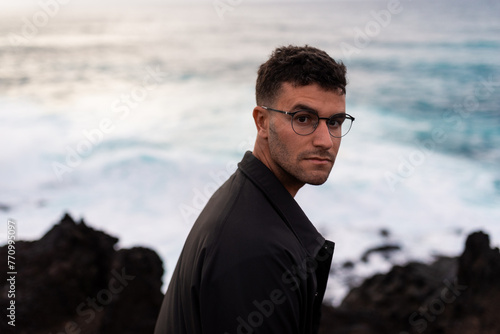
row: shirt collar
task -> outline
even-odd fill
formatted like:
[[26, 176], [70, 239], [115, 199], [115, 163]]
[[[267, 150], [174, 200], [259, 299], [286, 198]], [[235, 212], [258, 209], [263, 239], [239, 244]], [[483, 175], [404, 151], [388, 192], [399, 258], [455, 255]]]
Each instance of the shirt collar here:
[[258, 159], [248, 150], [242, 160], [238, 165], [239, 169], [259, 188], [268, 199], [271, 204], [292, 231], [309, 255], [315, 257], [325, 242], [325, 240], [313, 225], [295, 200], [278, 179], [271, 170]]

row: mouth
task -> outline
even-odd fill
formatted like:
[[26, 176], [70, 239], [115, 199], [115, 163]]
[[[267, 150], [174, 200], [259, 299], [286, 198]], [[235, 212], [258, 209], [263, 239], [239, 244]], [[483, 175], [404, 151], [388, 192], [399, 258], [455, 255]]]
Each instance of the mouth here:
[[307, 157], [309, 158], [305, 158], [305, 160], [312, 162], [312, 163], [321, 165], [325, 164], [332, 164], [333, 162], [330, 158], [318, 157]]

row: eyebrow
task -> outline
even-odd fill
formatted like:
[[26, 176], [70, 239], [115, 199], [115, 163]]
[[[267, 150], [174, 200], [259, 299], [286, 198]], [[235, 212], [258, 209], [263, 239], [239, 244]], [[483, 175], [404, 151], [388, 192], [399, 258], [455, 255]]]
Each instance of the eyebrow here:
[[[316, 109], [302, 103], [298, 103], [292, 107], [290, 111], [297, 111], [302, 110], [312, 112], [319, 116], [319, 114], [317, 110]], [[340, 112], [337, 112], [330, 115], [329, 117], [340, 114], [346, 114], [345, 110]]]
[[294, 105], [291, 110], [292, 111], [296, 111], [303, 110], [313, 112], [317, 114], [318, 114], [317, 110], [311, 107], [301, 103]]

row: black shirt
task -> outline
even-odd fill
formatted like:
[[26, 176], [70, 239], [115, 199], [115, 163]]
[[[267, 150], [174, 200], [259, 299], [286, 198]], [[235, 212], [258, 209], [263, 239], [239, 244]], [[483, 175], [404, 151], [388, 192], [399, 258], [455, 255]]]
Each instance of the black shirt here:
[[204, 333], [213, 334], [257, 333], [302, 334], [317, 333], [321, 307], [330, 268], [334, 244], [324, 239], [313, 226], [294, 199], [271, 171], [251, 153], [247, 152], [238, 166], [238, 170], [216, 191], [198, 218], [188, 236], [167, 290], [156, 325], [155, 334], [178, 333], [193, 334]]

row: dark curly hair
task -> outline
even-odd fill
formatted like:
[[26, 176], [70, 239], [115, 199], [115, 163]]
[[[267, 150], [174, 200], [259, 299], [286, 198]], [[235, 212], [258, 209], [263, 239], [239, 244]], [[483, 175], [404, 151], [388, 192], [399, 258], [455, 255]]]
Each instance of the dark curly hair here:
[[256, 100], [258, 105], [272, 104], [280, 92], [282, 83], [287, 82], [295, 86], [304, 86], [312, 84], [317, 84], [325, 90], [337, 91], [341, 95], [346, 94], [346, 68], [342, 62], [337, 62], [325, 52], [316, 48], [308, 46], [300, 47], [290, 45], [276, 48], [268, 60], [259, 67], [256, 85]]

